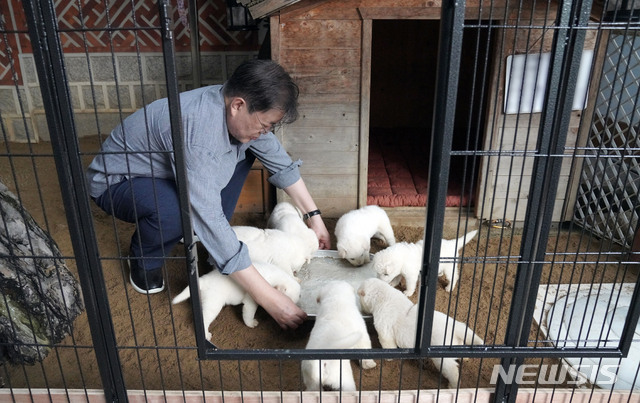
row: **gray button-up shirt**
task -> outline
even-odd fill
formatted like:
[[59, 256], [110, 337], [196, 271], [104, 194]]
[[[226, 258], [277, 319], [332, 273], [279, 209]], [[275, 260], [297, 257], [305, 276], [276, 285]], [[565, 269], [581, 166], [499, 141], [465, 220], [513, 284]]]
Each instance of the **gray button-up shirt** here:
[[[293, 162], [273, 133], [263, 134], [259, 139], [242, 144], [231, 138], [227, 131], [225, 106], [221, 84], [183, 92], [180, 97], [184, 137], [185, 158], [194, 231], [222, 272], [228, 274], [248, 267], [251, 263], [246, 245], [238, 240], [223, 213], [221, 202], [221, 191], [228, 183], [238, 162], [243, 159], [249, 147], [270, 173], [269, 182], [279, 188], [284, 188], [296, 182], [300, 177], [300, 160]], [[101, 153], [94, 158], [87, 171], [87, 177], [91, 196], [97, 197], [103, 194], [109, 184], [115, 184], [126, 178], [142, 177], [175, 178], [175, 159], [172, 142], [167, 98], [154, 102], [130, 115], [111, 134], [102, 145]]]

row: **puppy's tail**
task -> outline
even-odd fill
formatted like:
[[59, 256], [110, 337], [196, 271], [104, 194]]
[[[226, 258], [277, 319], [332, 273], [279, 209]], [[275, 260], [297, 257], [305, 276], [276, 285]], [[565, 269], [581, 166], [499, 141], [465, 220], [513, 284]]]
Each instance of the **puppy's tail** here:
[[172, 301], [172, 304], [176, 304], [182, 302], [186, 300], [190, 297], [190, 291], [188, 285], [184, 290], [174, 297]]
[[457, 337], [461, 340], [463, 340], [465, 345], [484, 345], [484, 340], [480, 337], [470, 328], [462, 323], [458, 322], [455, 328], [456, 337]]

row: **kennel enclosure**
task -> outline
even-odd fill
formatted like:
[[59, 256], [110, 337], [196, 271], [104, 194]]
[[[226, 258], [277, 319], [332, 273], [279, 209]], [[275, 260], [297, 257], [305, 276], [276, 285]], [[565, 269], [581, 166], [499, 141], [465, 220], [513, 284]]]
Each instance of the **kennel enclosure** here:
[[[604, 18], [613, 3], [563, 2], [517, 4], [509, 2], [429, 3], [298, 1], [285, 8], [277, 6], [259, 16], [269, 19], [271, 57], [287, 68], [301, 86], [301, 119], [277, 132], [289, 153], [304, 160], [303, 174], [325, 215], [330, 218], [366, 203], [371, 124], [382, 112], [375, 112], [371, 94], [387, 84], [374, 85], [371, 53], [376, 51], [377, 24], [382, 20], [430, 20], [418, 28], [438, 35], [431, 69], [433, 110], [410, 110], [408, 115], [428, 120], [429, 148], [420, 159], [429, 179], [424, 207], [415, 207], [417, 233], [403, 228], [403, 240], [425, 239], [418, 336], [417, 349], [357, 351], [304, 351], [309, 324], [297, 333], [282, 333], [263, 313], [260, 328], [253, 332], [238, 325], [236, 310], [227, 309], [213, 328], [217, 350], [203, 337], [198, 302], [172, 307], [168, 298], [186, 285], [197, 286], [197, 272], [207, 269], [185, 221], [186, 245], [166, 258], [167, 293], [154, 299], [132, 293], [126, 278], [126, 240], [133, 228], [104, 214], [92, 207], [84, 190], [83, 169], [114, 125], [134, 109], [166, 94], [175, 106], [178, 93], [194, 84], [180, 75], [192, 66], [175, 51], [178, 10], [166, 2], [127, 6], [118, 2], [94, 4], [107, 19], [122, 5], [126, 23], [97, 24], [88, 17], [75, 20], [76, 25], [65, 26], [65, 11], [84, 16], [86, 3], [35, 1], [4, 3], [2, 32], [4, 52], [34, 63], [7, 63], [11, 78], [4, 83], [16, 105], [2, 104], [4, 146], [2, 180], [61, 247], [62, 255], [81, 285], [87, 312], [75, 321], [69, 338], [54, 345], [51, 355], [37, 365], [3, 365], [6, 397], [33, 394], [79, 396], [89, 401], [95, 388], [110, 400], [147, 399], [242, 399], [242, 395], [278, 400], [315, 398], [316, 394], [300, 391], [299, 360], [306, 358], [376, 358], [380, 364], [374, 372], [359, 371], [353, 363], [364, 399], [408, 397], [416, 401], [436, 396], [453, 400], [467, 397], [502, 401], [549, 396], [538, 381], [529, 389], [503, 379], [491, 383], [491, 368], [516, 368], [532, 361], [539, 369], [567, 358], [622, 359], [637, 337], [638, 304], [620, 305], [623, 333], [611, 335], [612, 325], [597, 329], [605, 336], [593, 342], [593, 332], [565, 332], [550, 339], [541, 333], [541, 317], [534, 314], [539, 303], [552, 304], [551, 293], [537, 294], [541, 288], [584, 285], [596, 291], [592, 298], [615, 311], [623, 289], [630, 284], [632, 302], [637, 300], [637, 264], [624, 245], [594, 234], [587, 225], [571, 221], [584, 160], [618, 152], [635, 164], [637, 147], [632, 141], [588, 141], [599, 91], [603, 93], [602, 52], [614, 32], [629, 42], [627, 60], [634, 60], [637, 21]], [[507, 56], [549, 56], [542, 111], [505, 112], [506, 83], [518, 75], [506, 76]], [[437, 267], [453, 257], [440, 255], [440, 238], [460, 235], [478, 227], [480, 236], [462, 252], [460, 287], [448, 295], [438, 286]], [[429, 339], [433, 307], [472, 326], [486, 341], [482, 349]], [[574, 401], [594, 396], [623, 401], [638, 399], [635, 391], [589, 385], [588, 390], [568, 383], [554, 386], [551, 396], [573, 396]], [[461, 364], [462, 384], [446, 385], [435, 370], [412, 365], [413, 357], [470, 357]], [[462, 166], [470, 202], [455, 206], [454, 233], [444, 231], [449, 174]], [[593, 50], [586, 105], [575, 110], [573, 103], [583, 51]], [[612, 174], [615, 194], [633, 189], [634, 176], [623, 168]], [[213, 56], [231, 70], [233, 62], [258, 54], [254, 46], [250, 51]], [[624, 198], [605, 198], [616, 212], [634, 204]], [[636, 228], [616, 219], [610, 226], [630, 237]], [[112, 41], [124, 34], [133, 45], [121, 53]], [[638, 89], [619, 77], [625, 91], [637, 91], [623, 102], [634, 106]], [[110, 45], [96, 50], [88, 45], [98, 32]], [[358, 398], [346, 392], [322, 392], [320, 398]], [[613, 60], [618, 77], [636, 71]], [[24, 11], [26, 26], [10, 26], [17, 12]], [[174, 125], [176, 152], [180, 154], [180, 125]], [[577, 315], [589, 320], [593, 311], [588, 303]], [[494, 219], [512, 222], [518, 226], [489, 226]], [[567, 309], [546, 310], [551, 325], [555, 317]], [[28, 71], [19, 66], [33, 66], [31, 81], [20, 81]], [[611, 129], [633, 134], [634, 130], [617, 123]], [[86, 74], [76, 83], [74, 63]], [[39, 108], [30, 109], [38, 93], [43, 97]], [[37, 180], [55, 170], [55, 180]], [[483, 66], [462, 70], [463, 62]], [[28, 37], [29, 48], [15, 46]], [[142, 47], [153, 37], [156, 48]], [[183, 191], [182, 200], [188, 212], [188, 195]], [[3, 259], [16, 259], [15, 254], [5, 253]], [[599, 177], [589, 173], [582, 182]], [[177, 120], [180, 108], [171, 108]], [[210, 81], [223, 81], [224, 73]]]

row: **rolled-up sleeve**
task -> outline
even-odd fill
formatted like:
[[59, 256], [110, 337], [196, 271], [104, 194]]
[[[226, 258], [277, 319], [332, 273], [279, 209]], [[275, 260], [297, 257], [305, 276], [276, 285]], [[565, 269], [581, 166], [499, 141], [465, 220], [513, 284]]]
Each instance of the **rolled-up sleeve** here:
[[242, 242], [239, 242], [241, 246], [239, 251], [234, 255], [221, 267], [219, 269], [222, 273], [227, 275], [237, 271], [245, 269], [252, 264], [249, 253], [247, 245]]
[[289, 155], [278, 140], [273, 133], [268, 133], [255, 140], [250, 143], [250, 149], [266, 168], [271, 175], [268, 180], [272, 184], [281, 189], [288, 187], [299, 180], [301, 176], [299, 168], [302, 164], [301, 160], [293, 161]]
[[287, 187], [291, 185], [300, 179], [301, 175], [299, 170], [299, 166], [303, 164], [301, 160], [298, 160], [293, 162], [288, 166], [280, 171], [275, 173], [268, 178], [268, 181], [275, 186], [282, 189]]
[[249, 267], [252, 263], [247, 245], [238, 240], [234, 232], [226, 220], [220, 221], [217, 220], [213, 225], [208, 225], [196, 218], [194, 221], [194, 229], [202, 243], [210, 254], [209, 259], [213, 261], [220, 272], [227, 275], [232, 273]]

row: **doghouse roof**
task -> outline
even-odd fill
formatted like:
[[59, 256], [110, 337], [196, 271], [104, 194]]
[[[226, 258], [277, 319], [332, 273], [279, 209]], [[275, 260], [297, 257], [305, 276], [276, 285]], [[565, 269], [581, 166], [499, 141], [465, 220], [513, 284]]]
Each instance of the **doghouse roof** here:
[[[254, 19], [264, 18], [294, 4], [298, 3], [303, 0], [236, 0], [241, 4], [247, 7]], [[602, 9], [604, 4], [604, 0], [594, 0], [593, 4], [592, 15], [601, 15]], [[316, 1], [315, 5], [322, 3], [322, 1]], [[555, 0], [552, 0], [553, 5], [557, 3]]]
[[248, 8], [251, 14], [254, 19], [262, 18], [300, 1], [301, 0], [238, 0], [238, 2], [242, 4]]

